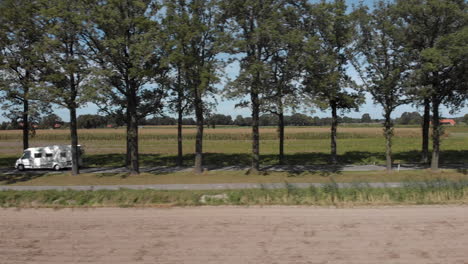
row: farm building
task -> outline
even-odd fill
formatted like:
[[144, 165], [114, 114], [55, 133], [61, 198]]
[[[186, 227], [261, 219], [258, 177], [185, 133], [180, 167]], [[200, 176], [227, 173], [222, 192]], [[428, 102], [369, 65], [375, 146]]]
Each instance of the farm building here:
[[456, 124], [456, 122], [452, 119], [441, 119], [440, 122], [441, 125], [452, 125], [452, 126]]
[[[457, 123], [452, 119], [440, 119], [440, 121], [439, 121], [441, 125], [449, 125], [453, 126]], [[431, 124], [432, 126], [432, 121]]]

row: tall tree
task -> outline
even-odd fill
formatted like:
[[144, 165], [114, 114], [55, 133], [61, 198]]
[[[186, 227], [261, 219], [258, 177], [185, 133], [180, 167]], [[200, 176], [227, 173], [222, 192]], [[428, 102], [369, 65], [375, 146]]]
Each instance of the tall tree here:
[[403, 125], [411, 125], [420, 124], [421, 122], [422, 116], [417, 112], [403, 112], [399, 119], [398, 117], [396, 123]]
[[[163, 29], [167, 38], [165, 49], [167, 50], [168, 56], [168, 62], [170, 70], [169, 75], [168, 89], [171, 91], [169, 95], [168, 105], [169, 109], [177, 114], [177, 158], [176, 162], [177, 166], [183, 166], [183, 135], [182, 124], [184, 115], [190, 113], [192, 109], [191, 104], [189, 90], [187, 86], [182, 65], [184, 64], [184, 52], [186, 47], [185, 43], [186, 27], [180, 27], [182, 23], [182, 16], [173, 15], [172, 13], [181, 13], [181, 10], [177, 9], [175, 3], [167, 2], [165, 6], [169, 6], [169, 15], [165, 17], [165, 21], [163, 23]], [[181, 30], [185, 31], [181, 34]]]
[[[423, 71], [432, 72], [430, 80], [433, 82], [431, 99], [432, 107], [432, 121], [433, 149], [431, 163], [431, 170], [438, 170], [439, 166], [440, 146], [440, 138], [443, 133], [442, 128], [439, 121], [441, 117], [439, 107], [444, 104], [450, 108], [452, 113], [465, 105], [468, 98], [468, 37], [468, 27], [465, 23], [464, 27], [458, 31], [447, 35], [443, 37], [439, 40], [434, 48], [426, 50], [422, 52], [423, 64]], [[465, 21], [468, 21], [468, 18], [465, 7]]]
[[369, 113], [366, 113], [362, 115], [360, 122], [363, 123], [371, 123], [372, 121], [371, 117]]
[[274, 29], [271, 44], [265, 47], [266, 52], [271, 54], [271, 59], [267, 62], [266, 66], [269, 76], [266, 81], [270, 90], [266, 92], [261, 108], [263, 112], [269, 112], [277, 117], [277, 121], [279, 141], [279, 147], [278, 164], [284, 164], [284, 135], [285, 122], [284, 117], [286, 109], [297, 109], [306, 102], [300, 102], [299, 89], [299, 83], [301, 66], [300, 59], [302, 54], [303, 32], [300, 21], [301, 10], [299, 5], [291, 5], [285, 4], [279, 9], [278, 24]]
[[175, 76], [170, 77], [169, 87], [167, 88], [171, 91], [170, 94], [170, 98], [168, 101], [168, 106], [171, 111], [176, 113], [177, 117], [177, 158], [176, 162], [177, 166], [183, 166], [183, 122], [184, 116], [189, 114], [193, 112], [190, 97], [189, 90], [186, 85], [185, 80], [182, 75], [182, 69], [180, 65], [176, 63], [172, 68], [173, 68]]
[[307, 35], [303, 59], [305, 60], [304, 93], [312, 98], [316, 102], [317, 106], [323, 110], [330, 109], [332, 114], [331, 135], [331, 155], [330, 162], [335, 165], [338, 161], [337, 156], [337, 142], [338, 110], [344, 110], [357, 109], [359, 105], [363, 102], [362, 94], [351, 90], [355, 84], [345, 70], [349, 61], [348, 54], [349, 46], [353, 38], [354, 31], [351, 16], [346, 13], [346, 3], [342, 0], [336, 0], [333, 2], [321, 2], [317, 4], [306, 4], [306, 9], [305, 18]]
[[41, 54], [40, 49], [40, 44], [44, 35], [44, 29], [37, 19], [39, 9], [39, 5], [38, 1], [26, 1], [6, 0], [0, 2], [0, 47], [0, 92], [1, 90], [0, 99], [3, 105], [2, 110], [8, 111], [10, 117], [15, 116], [14, 119], [19, 119], [22, 124], [23, 136], [23, 149], [29, 148], [29, 136], [33, 128], [30, 121], [31, 115], [37, 115], [41, 111], [48, 109], [46, 105], [40, 104], [35, 95], [35, 90], [39, 80], [39, 69], [42, 68], [40, 61]]
[[436, 171], [439, 166], [441, 128], [439, 123], [440, 113], [440, 106], [444, 104], [456, 108], [466, 100], [466, 46], [468, 42], [466, 31], [468, 16], [466, 10], [468, 4], [462, 0], [409, 0], [396, 2], [402, 19], [405, 23], [406, 45], [415, 51], [414, 62], [414, 75], [419, 86], [424, 87], [425, 100], [430, 101], [432, 113], [432, 129], [433, 149], [431, 163], [431, 168]]
[[468, 125], [468, 114], [466, 114], [462, 117], [462, 121], [466, 124], [464, 125]]
[[77, 117], [76, 110], [81, 106], [88, 102], [94, 93], [93, 87], [89, 85], [90, 81], [90, 67], [87, 56], [87, 50], [82, 37], [83, 29], [83, 16], [85, 8], [82, 1], [43, 0], [42, 4], [41, 15], [42, 22], [46, 25], [46, 37], [43, 42], [44, 54], [44, 61], [47, 66], [43, 77], [46, 84], [44, 87], [46, 96], [43, 96], [43, 100], [56, 104], [69, 110], [70, 118], [71, 151], [72, 155], [72, 174], [75, 175], [79, 174], [79, 157], [77, 123]]
[[[200, 173], [203, 171], [203, 138], [204, 112], [208, 107], [203, 97], [215, 92], [213, 85], [219, 81], [219, 69], [223, 68], [223, 61], [219, 59], [218, 55], [222, 50], [222, 29], [219, 25], [219, 21], [221, 13], [219, 7], [219, 0], [213, 0], [205, 1], [201, 0], [165, 0], [166, 14], [164, 23], [167, 28], [169, 36], [169, 42], [174, 48], [169, 56], [177, 71], [177, 81], [179, 102], [177, 103], [178, 113], [182, 111], [182, 106], [180, 100], [183, 96], [184, 87], [187, 89], [189, 101], [192, 106], [195, 113], [197, 129], [195, 147], [195, 161], [194, 168], [195, 172]], [[181, 115], [179, 115], [179, 125], [182, 120]]]
[[226, 30], [232, 35], [231, 48], [231, 53], [235, 54], [239, 57], [240, 65], [240, 72], [236, 79], [229, 84], [226, 93], [227, 97], [232, 98], [243, 98], [250, 95], [250, 102], [243, 101], [238, 105], [243, 106], [250, 106], [252, 113], [252, 158], [251, 171], [255, 172], [259, 171], [260, 161], [260, 153], [259, 144], [260, 140], [259, 127], [259, 116], [264, 95], [269, 93], [268, 82], [270, 78], [270, 72], [267, 64], [272, 58], [272, 54], [267, 49], [273, 45], [273, 41], [278, 35], [278, 29], [280, 18], [280, 10], [284, 5], [286, 1], [278, 0], [268, 0], [262, 1], [245, 0], [223, 1], [222, 6], [227, 24]]
[[90, 3], [90, 11], [87, 17], [85, 40], [91, 52], [92, 59], [99, 65], [102, 83], [107, 87], [100, 98], [105, 105], [104, 111], [111, 109], [124, 115], [127, 126], [127, 148], [126, 165], [132, 174], [139, 174], [138, 126], [139, 120], [149, 114], [157, 112], [161, 109], [161, 100], [165, 93], [161, 87], [161, 78], [166, 70], [161, 58], [164, 54], [160, 26], [156, 16], [161, 7], [153, 0], [136, 0], [132, 1], [120, 0], [110, 0]]
[[[384, 134], [386, 141], [386, 165], [387, 171], [392, 171], [392, 143], [393, 129], [394, 125], [391, 116], [393, 112], [399, 105], [407, 103], [406, 97], [407, 93], [404, 81], [405, 73], [407, 72], [410, 61], [406, 50], [404, 46], [403, 36], [401, 30], [395, 24], [398, 20], [394, 9], [394, 5], [383, 1], [379, 1], [370, 14], [368, 8], [364, 6], [354, 12], [357, 19], [358, 35], [355, 45], [356, 51], [353, 61], [356, 69], [358, 71], [366, 89], [373, 97], [374, 101], [382, 106], [384, 119]], [[360, 57], [364, 61], [359, 61]]]

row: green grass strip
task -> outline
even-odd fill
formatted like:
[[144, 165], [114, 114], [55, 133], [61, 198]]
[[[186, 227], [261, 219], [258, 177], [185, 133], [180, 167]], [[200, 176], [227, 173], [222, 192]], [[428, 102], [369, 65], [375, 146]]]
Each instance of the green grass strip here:
[[284, 189], [267, 189], [223, 190], [201, 191], [168, 191], [146, 190], [133, 190], [123, 189], [116, 191], [75, 191], [71, 190], [63, 191], [0, 191], [0, 206], [24, 208], [35, 207], [132, 207], [173, 206], [224, 205], [303, 205], [326, 206], [338, 206], [342, 207], [368, 205], [433, 204], [468, 204], [468, 180], [453, 181], [442, 179], [419, 182], [406, 182], [401, 188], [372, 188], [366, 183], [355, 183], [349, 188], [338, 188], [337, 184], [333, 182], [324, 184], [320, 187], [312, 187], [301, 189], [286, 183]]

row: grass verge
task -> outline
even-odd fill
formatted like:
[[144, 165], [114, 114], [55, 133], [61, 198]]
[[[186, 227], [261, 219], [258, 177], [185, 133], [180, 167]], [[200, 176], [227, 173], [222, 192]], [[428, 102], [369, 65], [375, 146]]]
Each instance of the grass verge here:
[[350, 172], [305, 171], [303, 172], [266, 172], [257, 175], [253, 174], [247, 175], [245, 171], [209, 171], [202, 174], [197, 174], [190, 172], [158, 173], [142, 173], [138, 175], [130, 175], [127, 173], [83, 173], [73, 177], [69, 172], [61, 174], [33, 174], [27, 173], [12, 175], [0, 175], [0, 185], [27, 185], [32, 186], [49, 185], [60, 186], [83, 185], [129, 185], [152, 184], [199, 184], [222, 183], [274, 183], [291, 182], [314, 183], [345, 182], [390, 182], [413, 181], [426, 181], [435, 179], [456, 180], [468, 180], [468, 172], [465, 170], [442, 170], [438, 172], [432, 172], [429, 170], [410, 170], [404, 171], [388, 173], [384, 171]]
[[304, 189], [299, 189], [286, 183], [284, 189], [257, 189], [213, 191], [173, 191], [133, 190], [123, 189], [116, 191], [6, 191], [0, 192], [0, 206], [24, 208], [35, 207], [132, 207], [175, 206], [222, 205], [307, 205], [347, 207], [351, 206], [372, 205], [430, 204], [468, 204], [468, 180], [451, 181], [442, 179], [437, 179], [432, 181], [418, 182], [406, 182], [404, 186], [399, 188], [371, 188], [365, 183], [355, 183], [351, 188], [339, 188], [335, 182], [324, 184], [320, 187], [312, 187]]

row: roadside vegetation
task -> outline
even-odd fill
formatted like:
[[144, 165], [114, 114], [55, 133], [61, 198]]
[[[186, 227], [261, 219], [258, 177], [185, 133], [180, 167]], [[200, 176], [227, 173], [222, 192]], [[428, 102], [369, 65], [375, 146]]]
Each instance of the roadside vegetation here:
[[136, 176], [130, 176], [128, 172], [124, 173], [83, 173], [78, 176], [74, 176], [69, 173], [57, 174], [48, 173], [42, 174], [32, 174], [24, 173], [9, 175], [0, 175], [0, 185], [55, 186], [92, 185], [133, 185], [156, 184], [205, 184], [228, 183], [320, 183], [341, 182], [345, 183], [354, 182], [394, 182], [417, 181], [430, 181], [435, 179], [439, 179], [455, 181], [462, 180], [468, 180], [468, 171], [460, 169], [459, 170], [441, 170], [436, 173], [426, 170], [409, 170], [390, 173], [383, 171], [354, 172], [350, 171], [343, 172], [323, 171], [303, 171], [275, 172], [265, 171], [261, 174], [256, 175], [248, 174], [244, 171], [207, 171], [201, 174], [197, 174], [190, 171], [168, 172], [161, 171], [149, 173], [143, 172]]
[[355, 183], [349, 188], [339, 188], [335, 182], [326, 183], [319, 187], [300, 189], [286, 183], [284, 189], [258, 189], [202, 191], [173, 191], [133, 190], [123, 189], [116, 191], [7, 191], [0, 192], [0, 206], [23, 208], [52, 207], [56, 208], [67, 207], [160, 207], [183, 206], [218, 205], [300, 205], [349, 207], [354, 206], [377, 205], [394, 205], [441, 204], [468, 204], [468, 180], [453, 181], [441, 179], [421, 182], [406, 182], [404, 186], [399, 188], [371, 188], [365, 183]]

